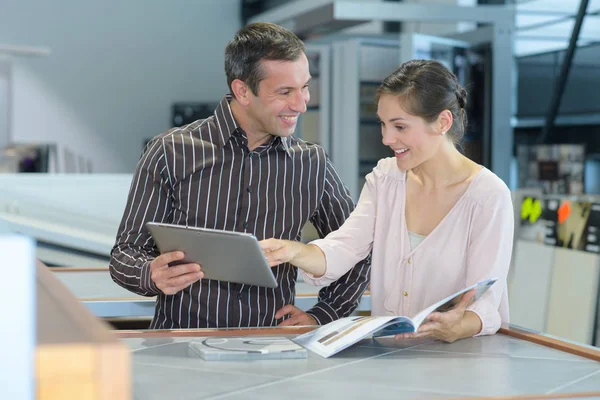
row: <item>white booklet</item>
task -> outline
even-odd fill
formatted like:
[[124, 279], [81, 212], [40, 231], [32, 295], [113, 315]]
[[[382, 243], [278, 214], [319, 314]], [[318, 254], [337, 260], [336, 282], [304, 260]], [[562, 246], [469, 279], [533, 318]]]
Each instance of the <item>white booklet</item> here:
[[445, 298], [421, 311], [413, 318], [402, 316], [373, 316], [363, 317], [359, 316], [342, 318], [302, 335], [297, 336], [293, 341], [323, 357], [330, 357], [371, 334], [373, 337], [388, 336], [403, 333], [411, 333], [415, 332], [431, 312], [443, 312], [452, 308], [460, 302], [463, 294], [471, 290], [477, 289], [473, 301], [478, 299], [496, 282], [498, 278], [490, 278], [468, 287]]
[[284, 359], [290, 359], [307, 358], [307, 350], [285, 337], [233, 337], [229, 338], [217, 337], [198, 337], [189, 342], [188, 352], [191, 357], [199, 356], [206, 361], [254, 360], [265, 359], [279, 360]]

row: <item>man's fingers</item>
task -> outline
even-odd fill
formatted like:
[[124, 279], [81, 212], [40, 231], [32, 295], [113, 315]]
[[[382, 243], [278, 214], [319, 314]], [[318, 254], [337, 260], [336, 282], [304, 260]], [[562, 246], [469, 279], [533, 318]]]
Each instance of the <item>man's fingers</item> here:
[[298, 315], [291, 314], [291, 317], [283, 321], [277, 326], [291, 326], [302, 325], [306, 325], [306, 323], [304, 319], [302, 314]]
[[300, 309], [297, 307], [292, 305], [288, 305], [290, 308], [289, 314], [292, 316], [299, 315], [304, 315], [304, 312]]
[[170, 252], [162, 254], [155, 258], [155, 259], [151, 264], [151, 269], [157, 269], [167, 267], [169, 263], [180, 260], [184, 258], [184, 253], [180, 251], [176, 251], [174, 252]]
[[204, 275], [203, 272], [194, 272], [182, 275], [169, 279], [165, 281], [164, 287], [159, 287], [163, 293], [170, 295], [170, 294], [174, 294], [188, 287], [193, 283], [203, 278]]
[[167, 280], [167, 286], [174, 287], [186, 287], [195, 282], [203, 278], [203, 272], [193, 272], [185, 274]]
[[190, 273], [197, 273], [201, 271], [201, 266], [194, 263], [188, 264], [183, 264], [171, 267], [167, 270], [163, 272], [166, 278], [171, 279], [183, 275]]
[[197, 264], [183, 264], [172, 267], [152, 270], [151, 278], [162, 292], [168, 295], [176, 293], [179, 291], [204, 277], [204, 273], [201, 271], [201, 267]]
[[189, 263], [177, 265], [169, 267], [170, 263], [184, 259], [185, 255], [182, 251], [174, 251], [162, 254], [155, 258], [150, 264], [151, 278], [155, 284], [164, 294], [171, 295], [187, 287], [193, 283], [203, 278], [204, 274], [201, 270], [201, 266], [195, 263]]
[[194, 282], [189, 282], [181, 286], [177, 287], [171, 288], [173, 293], [174, 294], [186, 289], [190, 287], [190, 285]]
[[277, 319], [283, 318], [285, 315], [289, 315], [290, 317], [281, 322], [278, 326], [316, 325], [318, 325], [317, 321], [309, 314], [306, 313], [297, 307], [292, 305], [287, 305], [277, 311], [276, 316]]
[[290, 326], [294, 326], [296, 324], [293, 318], [290, 318], [285, 320], [279, 324], [277, 325], [280, 327]]
[[288, 314], [292, 314], [296, 307], [290, 304], [288, 304], [283, 307], [276, 312], [275, 317], [276, 319], [280, 319], [284, 316]]
[[174, 286], [170, 281], [179, 277], [189, 274], [196, 274], [201, 273], [203, 278], [203, 274], [201, 271], [201, 267], [197, 264], [184, 264], [162, 269], [156, 269], [151, 271], [153, 280], [159, 288], [164, 287]]

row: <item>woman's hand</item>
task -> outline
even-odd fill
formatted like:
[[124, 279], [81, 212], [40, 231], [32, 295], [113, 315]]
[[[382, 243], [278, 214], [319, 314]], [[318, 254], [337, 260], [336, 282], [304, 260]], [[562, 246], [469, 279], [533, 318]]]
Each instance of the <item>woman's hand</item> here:
[[466, 310], [477, 291], [471, 290], [463, 295], [461, 301], [453, 308], [445, 312], [434, 312], [430, 314], [419, 328], [416, 334], [404, 334], [396, 335], [396, 339], [400, 338], [429, 337], [451, 343], [459, 339], [473, 336], [480, 332], [482, 327], [481, 322], [477, 314]]
[[276, 239], [267, 239], [259, 242], [259, 244], [268, 262], [269, 266], [274, 267], [283, 263], [290, 262], [301, 252], [303, 244], [298, 242]]
[[301, 242], [277, 239], [268, 239], [258, 242], [267, 260], [269, 266], [274, 267], [280, 264], [288, 262], [297, 267], [312, 275], [316, 278], [323, 276], [326, 270], [326, 263], [325, 256], [318, 246], [309, 244], [307, 245]]

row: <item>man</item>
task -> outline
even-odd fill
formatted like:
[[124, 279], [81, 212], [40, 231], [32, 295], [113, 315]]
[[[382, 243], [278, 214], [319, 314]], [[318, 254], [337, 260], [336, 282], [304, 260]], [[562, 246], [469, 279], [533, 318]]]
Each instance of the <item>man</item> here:
[[324, 324], [349, 314], [355, 309], [368, 283], [370, 266], [366, 260], [359, 264], [341, 279], [320, 291], [318, 303], [306, 313], [293, 306], [297, 269], [288, 263], [273, 268], [279, 287], [275, 289], [204, 279], [198, 264], [167, 265], [184, 257], [179, 251], [159, 255], [145, 224], [150, 221], [252, 233], [259, 239], [274, 238], [298, 240], [305, 222], [311, 221], [321, 236], [337, 229], [349, 215], [355, 205], [322, 148], [292, 136], [299, 116], [306, 111], [310, 73], [303, 43], [292, 33], [274, 24], [257, 23], [243, 27], [225, 49], [225, 69], [231, 94], [222, 99], [213, 116], [161, 134], [149, 142], [135, 172], [126, 207], [111, 254], [110, 273], [116, 283], [140, 295], [159, 297], [151, 327], [156, 329]]

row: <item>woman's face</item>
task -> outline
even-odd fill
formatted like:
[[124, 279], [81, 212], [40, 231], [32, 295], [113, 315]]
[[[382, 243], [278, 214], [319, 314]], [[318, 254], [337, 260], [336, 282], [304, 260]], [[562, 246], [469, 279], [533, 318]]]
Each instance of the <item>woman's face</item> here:
[[410, 114], [403, 108], [401, 98], [395, 95], [383, 95], [379, 98], [377, 113], [381, 123], [382, 143], [393, 150], [400, 169], [406, 171], [416, 167], [434, 156], [445, 138], [436, 128], [436, 123], [428, 123], [423, 118]]

